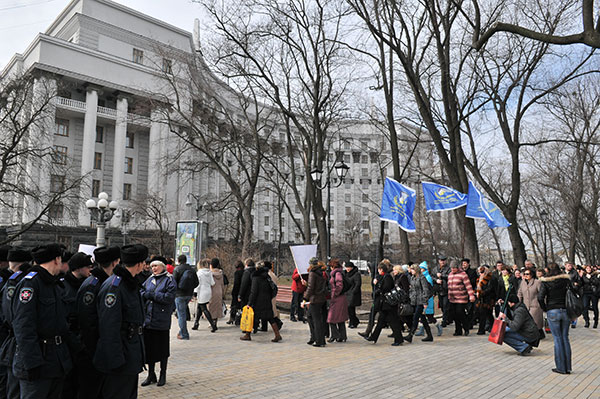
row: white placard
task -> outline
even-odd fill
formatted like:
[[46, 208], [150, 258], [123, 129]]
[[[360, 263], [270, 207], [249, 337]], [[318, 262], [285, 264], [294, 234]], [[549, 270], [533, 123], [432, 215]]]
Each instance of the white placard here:
[[93, 252], [97, 247], [93, 245], [80, 244], [78, 250], [78, 252], [82, 252], [86, 254], [91, 256], [94, 261], [94, 254]]
[[309, 260], [317, 255], [317, 245], [300, 245], [298, 246], [290, 246], [290, 250], [291, 250], [294, 261], [299, 274], [304, 274], [308, 273]]

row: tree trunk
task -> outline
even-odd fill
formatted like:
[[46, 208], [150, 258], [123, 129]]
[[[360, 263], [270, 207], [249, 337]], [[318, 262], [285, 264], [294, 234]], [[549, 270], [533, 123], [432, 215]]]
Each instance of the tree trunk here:
[[515, 264], [520, 268], [524, 267], [524, 263], [527, 257], [525, 247], [519, 232], [519, 228], [517, 223], [512, 223], [508, 228], [509, 237], [513, 251], [513, 259]]
[[410, 247], [409, 240], [407, 232], [399, 228], [400, 239], [401, 247], [401, 260], [403, 264], [407, 264], [410, 260]]
[[242, 258], [245, 258], [249, 256], [249, 250], [250, 244], [252, 240], [252, 226], [251, 219], [252, 221], [251, 210], [249, 207], [245, 207], [242, 211], [243, 215], [242, 226]]

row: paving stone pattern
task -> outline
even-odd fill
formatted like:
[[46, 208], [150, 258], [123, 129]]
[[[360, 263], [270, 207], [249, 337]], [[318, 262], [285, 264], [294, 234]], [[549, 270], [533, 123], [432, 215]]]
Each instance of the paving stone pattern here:
[[[550, 371], [554, 367], [552, 335], [548, 336], [530, 356], [523, 357], [506, 345], [499, 346], [488, 342], [486, 336], [476, 336], [473, 331], [469, 337], [452, 337], [453, 326], [445, 328], [442, 338], [435, 336], [433, 344], [421, 342], [421, 337], [415, 337], [412, 344], [405, 343], [399, 347], [391, 347], [392, 339], [387, 337], [391, 330], [384, 330], [377, 344], [370, 343], [357, 335], [364, 323], [358, 329], [348, 330], [348, 342], [327, 344], [323, 349], [306, 345], [309, 336], [307, 324], [291, 322], [282, 314], [284, 323], [282, 331], [283, 341], [278, 343], [269, 342], [274, 337], [271, 330], [253, 335], [251, 342], [239, 341], [240, 331], [238, 327], [226, 325], [223, 318], [216, 333], [210, 333], [207, 322], [202, 319], [199, 331], [190, 331], [191, 339], [187, 341], [176, 340], [177, 322], [173, 319], [171, 346], [167, 382], [164, 387], [139, 387], [140, 398], [357, 398], [560, 398], [600, 398], [600, 329], [584, 328], [581, 319], [577, 328], [569, 331], [573, 354], [573, 375], [560, 375]], [[140, 376], [140, 382], [147, 376], [144, 371]]]

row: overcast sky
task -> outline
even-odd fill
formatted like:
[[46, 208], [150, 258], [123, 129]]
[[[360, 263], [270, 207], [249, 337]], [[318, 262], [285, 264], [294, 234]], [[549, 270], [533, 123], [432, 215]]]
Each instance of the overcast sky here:
[[[0, 71], [15, 53], [22, 53], [33, 40], [37, 33], [45, 31], [58, 15], [71, 0], [0, 0]], [[194, 18], [201, 16], [201, 6], [189, 0], [114, 0], [117, 2], [188, 31], [192, 33]]]

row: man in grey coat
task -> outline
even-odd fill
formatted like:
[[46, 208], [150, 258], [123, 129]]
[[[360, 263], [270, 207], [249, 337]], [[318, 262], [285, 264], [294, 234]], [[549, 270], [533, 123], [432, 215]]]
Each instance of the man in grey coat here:
[[523, 356], [528, 355], [531, 351], [533, 347], [537, 347], [539, 342], [539, 331], [531, 315], [524, 304], [520, 302], [516, 294], [511, 293], [508, 298], [508, 305], [511, 309], [512, 313], [512, 319], [509, 319], [506, 314], [500, 313], [499, 317], [507, 322], [507, 326], [504, 338], [504, 342], [519, 352]]

